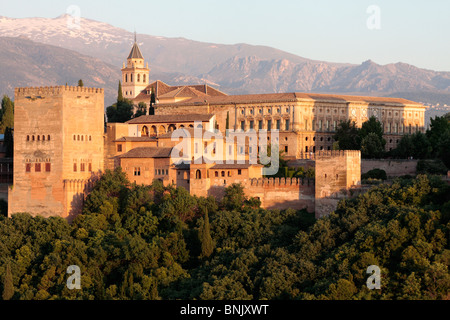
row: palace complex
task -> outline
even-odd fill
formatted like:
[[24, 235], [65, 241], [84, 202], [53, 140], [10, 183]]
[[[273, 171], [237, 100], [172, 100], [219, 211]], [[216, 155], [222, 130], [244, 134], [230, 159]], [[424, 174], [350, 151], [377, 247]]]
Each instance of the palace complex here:
[[[259, 198], [263, 207], [283, 209], [287, 208], [306, 209], [318, 217], [331, 213], [339, 199], [346, 197], [352, 188], [359, 188], [361, 177], [361, 156], [359, 151], [333, 151], [333, 136], [340, 121], [352, 120], [359, 127], [373, 115], [384, 125], [387, 150], [395, 148], [402, 135], [424, 130], [425, 106], [405, 99], [306, 93], [281, 93], [230, 95], [208, 85], [171, 86], [160, 81], [150, 82], [150, 71], [136, 41], [122, 69], [122, 95], [136, 104], [143, 103], [147, 106], [147, 114], [122, 123], [104, 123], [104, 89], [65, 86], [38, 88], [15, 88], [14, 165], [13, 183], [8, 193], [9, 213], [28, 212], [34, 215], [59, 216], [71, 219], [80, 212], [85, 197], [95, 179], [107, 169], [121, 167], [132, 183], [150, 184], [157, 179], [168, 185], [186, 188], [193, 195], [221, 198], [226, 187], [234, 183], [242, 183], [248, 196]], [[264, 166], [255, 160], [267, 144], [278, 145], [286, 159], [315, 169], [315, 178], [272, 178], [263, 175]], [[154, 97], [153, 112], [149, 111]]]

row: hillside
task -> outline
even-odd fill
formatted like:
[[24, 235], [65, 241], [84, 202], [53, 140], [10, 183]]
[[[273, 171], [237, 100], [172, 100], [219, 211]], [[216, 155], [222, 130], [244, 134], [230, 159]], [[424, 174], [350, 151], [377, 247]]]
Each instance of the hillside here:
[[[227, 45], [201, 42], [180, 38], [169, 38], [138, 34], [137, 38], [142, 52], [151, 69], [150, 80], [161, 80], [172, 85], [208, 83], [229, 94], [238, 94], [272, 92], [291, 92], [295, 91], [325, 93], [337, 93], [394, 96], [408, 98], [428, 104], [447, 104], [450, 93], [450, 72], [441, 72], [423, 69], [402, 62], [385, 65], [380, 65], [368, 60], [358, 65], [342, 63], [334, 63], [312, 60], [269, 47], [244, 44]], [[14, 19], [0, 16], [0, 34], [6, 37], [18, 37], [72, 51], [61, 51], [54, 49], [42, 50], [46, 46], [35, 44], [40, 49], [31, 49], [32, 43], [28, 42], [29, 50], [19, 50], [19, 53], [29, 57], [18, 60], [13, 58], [17, 43], [10, 38], [2, 47], [0, 52], [9, 60], [1, 62], [2, 77], [15, 70], [12, 81], [0, 83], [0, 92], [10, 92], [12, 87], [18, 85], [56, 81], [66, 82], [76, 81], [83, 73], [86, 85], [105, 86], [109, 101], [114, 101], [121, 67], [128, 54], [134, 38], [132, 33], [105, 23], [81, 18], [80, 28], [68, 28], [68, 15], [63, 15], [53, 19], [41, 18]], [[67, 65], [81, 66], [79, 62], [63, 63], [76, 57], [84, 62], [84, 67], [71, 68]], [[33, 70], [28, 74], [22, 71]], [[98, 70], [93, 66], [102, 66]]]
[[108, 64], [98, 59], [83, 55], [73, 51], [49, 45], [40, 44], [26, 39], [0, 37], [0, 87], [0, 92], [13, 97], [15, 87], [35, 86], [51, 86], [68, 84], [69, 85], [77, 85], [78, 80], [82, 79], [85, 86], [105, 88], [105, 103], [108, 103], [117, 98], [117, 88], [120, 77], [120, 71]]

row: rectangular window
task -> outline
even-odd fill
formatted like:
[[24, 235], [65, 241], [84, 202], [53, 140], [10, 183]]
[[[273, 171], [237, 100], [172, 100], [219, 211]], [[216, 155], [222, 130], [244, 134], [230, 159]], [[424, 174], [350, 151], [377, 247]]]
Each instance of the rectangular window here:
[[285, 153], [288, 153], [288, 146], [285, 146]]
[[75, 162], [73, 165], [73, 171], [76, 172], [77, 172], [77, 165]]
[[134, 176], [140, 176], [141, 174], [141, 168], [139, 167], [135, 167], [134, 170]]
[[261, 130], [263, 129], [263, 122], [264, 121], [260, 120], [258, 122], [258, 129]]
[[89, 163], [88, 166], [88, 171], [91, 172], [92, 172], [92, 163]]
[[326, 129], [328, 132], [330, 128], [329, 124], [330, 124], [328, 119], [326, 122]]
[[281, 120], [276, 120], [276, 129], [279, 130], [281, 129]]
[[308, 121], [306, 118], [305, 123], [305, 130], [308, 130]]
[[35, 163], [35, 172], [41, 172], [41, 164], [39, 163]]
[[272, 128], [272, 120], [268, 120], [267, 123], [267, 130], [271, 130]]
[[80, 166], [80, 171], [83, 172], [85, 171], [85, 163], [81, 163]]
[[242, 174], [242, 170], [240, 169], [238, 169], [238, 175], [241, 175]]
[[285, 130], [287, 131], [291, 130], [289, 129], [290, 127], [290, 121], [291, 120], [287, 119], [285, 121]]
[[318, 130], [321, 131], [322, 131], [322, 120], [319, 120], [319, 126]]
[[337, 127], [337, 122], [335, 121], [333, 121], [333, 131], [336, 131]]
[[315, 128], [315, 120], [312, 120], [312, 129], [314, 132]]
[[250, 128], [248, 129], [253, 130], [254, 128], [254, 121], [250, 121]]
[[122, 144], [118, 144], [117, 147], [117, 152], [122, 152]]
[[245, 121], [241, 121], [241, 130], [243, 130], [244, 132], [245, 128]]
[[46, 163], [45, 166], [45, 170], [46, 172], [50, 172], [51, 170], [51, 163]]
[[28, 163], [26, 165], [26, 172], [31, 172], [31, 165], [32, 164]]

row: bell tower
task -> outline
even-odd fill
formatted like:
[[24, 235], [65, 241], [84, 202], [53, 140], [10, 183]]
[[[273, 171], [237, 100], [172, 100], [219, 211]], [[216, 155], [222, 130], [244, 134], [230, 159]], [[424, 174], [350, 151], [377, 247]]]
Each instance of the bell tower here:
[[137, 43], [136, 34], [135, 31], [134, 43], [131, 50], [126, 63], [123, 64], [122, 73], [122, 90], [124, 98], [129, 99], [133, 99], [143, 90], [148, 86], [149, 82], [149, 74], [150, 70], [148, 67], [148, 62], [146, 66], [144, 64], [144, 58]]

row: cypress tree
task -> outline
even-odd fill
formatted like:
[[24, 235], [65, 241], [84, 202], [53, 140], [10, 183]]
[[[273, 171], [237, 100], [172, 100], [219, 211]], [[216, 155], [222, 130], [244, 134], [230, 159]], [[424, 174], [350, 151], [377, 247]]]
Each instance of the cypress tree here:
[[210, 226], [208, 214], [207, 210], [206, 210], [202, 227], [201, 227], [199, 235], [200, 236], [201, 246], [201, 256], [202, 258], [209, 257], [212, 253], [214, 249], [214, 247], [210, 232]]
[[82, 80], [81, 78], [78, 82], [78, 86], [81, 87], [85, 86], [84, 85]]
[[226, 131], [226, 136], [228, 136], [228, 132], [227, 132], [229, 129], [229, 111], [227, 111], [226, 124], [226, 129], [225, 127]]
[[122, 102], [124, 100], [123, 95], [121, 82], [119, 81], [118, 91], [118, 95], [117, 102]]
[[2, 100], [1, 107], [2, 105], [2, 116], [0, 124], [0, 134], [4, 134], [7, 127], [12, 128], [14, 127], [14, 104], [9, 97], [5, 95]]
[[2, 296], [3, 300], [9, 300], [13, 297], [14, 293], [14, 290], [13, 279], [11, 271], [10, 265], [8, 262], [6, 269], [6, 271], [4, 279], [4, 288]]

